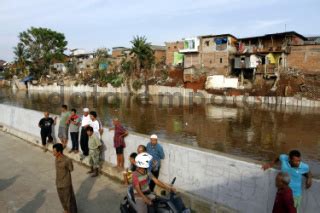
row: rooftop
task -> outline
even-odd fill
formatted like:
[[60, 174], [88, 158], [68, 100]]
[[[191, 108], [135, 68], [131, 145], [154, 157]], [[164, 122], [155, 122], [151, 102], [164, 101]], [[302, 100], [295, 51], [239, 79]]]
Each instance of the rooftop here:
[[294, 35], [299, 37], [304, 40], [306, 40], [308, 39], [304, 36], [294, 31], [289, 31], [285, 32], [277, 33], [267, 34], [259, 36], [247, 37], [237, 39], [240, 40], [249, 40], [263, 38], [271, 37], [276, 36], [283, 36]]

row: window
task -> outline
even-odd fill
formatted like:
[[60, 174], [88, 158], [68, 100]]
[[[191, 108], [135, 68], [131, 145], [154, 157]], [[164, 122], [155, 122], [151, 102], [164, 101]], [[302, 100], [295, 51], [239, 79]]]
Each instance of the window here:
[[221, 57], [220, 59], [220, 63], [223, 63], [223, 59]]
[[205, 45], [208, 47], [210, 45], [210, 41], [205, 41]]
[[178, 46], [174, 46], [174, 49], [178, 48], [176, 47]]

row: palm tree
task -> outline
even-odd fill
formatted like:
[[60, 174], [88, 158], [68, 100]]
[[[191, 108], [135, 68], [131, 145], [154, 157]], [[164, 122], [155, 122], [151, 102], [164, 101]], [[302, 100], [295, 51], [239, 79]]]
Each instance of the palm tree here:
[[[27, 57], [27, 52], [24, 45], [22, 43], [18, 43], [16, 47], [14, 47], [15, 61], [16, 65], [17, 63], [17, 68], [18, 72], [22, 72], [26, 71], [27, 61], [28, 55]], [[25, 73], [24, 73], [25, 75], [27, 74]]]
[[154, 52], [151, 47], [151, 44], [147, 42], [147, 40], [145, 36], [135, 36], [131, 42], [132, 43], [132, 47], [130, 53], [136, 60], [136, 67], [138, 76], [141, 77], [141, 74], [145, 75], [144, 76], [145, 91], [145, 95], [148, 95], [148, 76], [149, 72], [154, 64], [155, 63]]
[[132, 61], [130, 60], [123, 59], [121, 62], [120, 66], [121, 68], [121, 72], [123, 72], [125, 77], [127, 87], [130, 94], [132, 93], [131, 88], [131, 84], [130, 79], [131, 81], [133, 71], [133, 67], [134, 65]]

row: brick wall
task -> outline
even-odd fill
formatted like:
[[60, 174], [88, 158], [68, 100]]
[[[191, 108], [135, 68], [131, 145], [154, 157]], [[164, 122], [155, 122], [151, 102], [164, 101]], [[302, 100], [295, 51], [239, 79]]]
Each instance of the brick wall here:
[[155, 50], [154, 53], [155, 58], [155, 62], [158, 63], [162, 61], [164, 58], [165, 60], [166, 55], [166, 51], [164, 50]]
[[320, 72], [320, 45], [305, 45], [301, 46], [291, 46], [291, 53], [288, 55], [287, 60], [287, 66], [291, 68], [299, 69], [305, 72], [310, 73]]
[[174, 60], [174, 52], [179, 52], [179, 50], [183, 49], [184, 46], [182, 41], [178, 41], [176, 42], [166, 42], [166, 65], [172, 66], [171, 65], [173, 64]]
[[196, 67], [194, 68], [199, 68], [201, 67], [200, 58], [200, 54], [198, 53], [188, 53], [184, 54], [184, 68], [188, 68], [192, 66]]

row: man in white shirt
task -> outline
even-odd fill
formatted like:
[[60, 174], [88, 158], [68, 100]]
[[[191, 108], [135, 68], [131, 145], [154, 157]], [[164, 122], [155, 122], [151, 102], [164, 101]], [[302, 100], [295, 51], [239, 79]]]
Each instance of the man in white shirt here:
[[84, 108], [83, 111], [83, 116], [81, 118], [81, 129], [80, 144], [83, 155], [84, 156], [88, 156], [89, 154], [88, 140], [89, 140], [86, 129], [92, 122], [92, 121], [89, 114], [89, 110], [88, 108]]
[[103, 129], [101, 124], [97, 119], [97, 113], [95, 111], [91, 111], [90, 114], [91, 121], [90, 125], [93, 129], [95, 135], [96, 133], [96, 136], [100, 139], [101, 139], [102, 131]]

